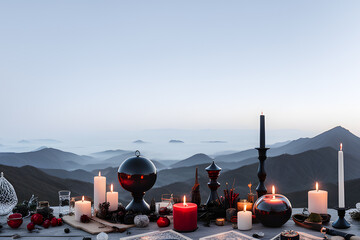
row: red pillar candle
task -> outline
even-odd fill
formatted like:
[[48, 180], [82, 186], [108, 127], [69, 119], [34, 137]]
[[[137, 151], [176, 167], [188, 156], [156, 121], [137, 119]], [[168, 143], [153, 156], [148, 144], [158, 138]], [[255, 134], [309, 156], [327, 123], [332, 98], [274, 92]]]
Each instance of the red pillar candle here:
[[178, 203], [173, 205], [173, 219], [174, 229], [178, 231], [185, 232], [193, 231], [197, 229], [197, 205], [193, 203], [186, 203], [186, 199], [184, 195], [184, 202], [182, 203]]

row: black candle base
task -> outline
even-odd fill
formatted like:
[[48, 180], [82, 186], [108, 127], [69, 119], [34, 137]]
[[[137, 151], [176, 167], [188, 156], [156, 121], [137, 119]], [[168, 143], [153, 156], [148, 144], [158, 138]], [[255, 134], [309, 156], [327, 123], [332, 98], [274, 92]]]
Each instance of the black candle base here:
[[345, 213], [347, 209], [345, 208], [336, 208], [337, 212], [338, 210], [338, 214], [339, 218], [331, 225], [335, 228], [340, 229], [345, 229], [350, 227], [350, 224], [346, 221], [345, 217]]
[[266, 152], [269, 148], [256, 148], [258, 151], [259, 166], [258, 167], [258, 174], [259, 183], [256, 189], [257, 193], [257, 197], [259, 198], [264, 195], [267, 194], [267, 190], [264, 183], [266, 179], [265, 164], [265, 160], [267, 159]]

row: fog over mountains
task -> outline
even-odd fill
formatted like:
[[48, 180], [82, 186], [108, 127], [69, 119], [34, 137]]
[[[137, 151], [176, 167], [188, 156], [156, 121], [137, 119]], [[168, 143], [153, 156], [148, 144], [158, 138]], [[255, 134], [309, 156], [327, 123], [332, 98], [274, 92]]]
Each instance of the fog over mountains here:
[[[329, 191], [329, 206], [335, 206], [337, 201], [337, 151], [342, 141], [345, 159], [345, 177], [347, 194], [346, 198], [347, 204], [353, 204], [360, 201], [360, 193], [350, 189], [360, 184], [360, 139], [345, 128], [336, 127], [311, 138], [302, 138], [292, 141], [283, 142], [272, 145], [266, 161], [267, 185], [275, 184], [279, 192], [288, 195], [294, 206], [303, 207], [307, 205], [307, 191], [314, 188], [315, 181], [319, 181], [321, 188]], [[92, 196], [93, 178], [100, 170], [107, 178], [107, 184], [114, 183], [115, 190], [119, 192], [119, 197], [126, 205], [131, 197], [129, 193], [123, 190], [117, 181], [117, 170], [122, 161], [135, 155], [133, 151], [120, 149], [116, 150], [108, 150], [85, 155], [80, 155], [51, 148], [44, 148], [36, 151], [19, 153], [0, 153], [0, 169], [14, 186], [20, 200], [29, 198], [33, 193], [39, 196], [41, 200], [50, 200], [52, 204], [57, 204], [57, 190], [70, 189], [73, 196], [83, 194]], [[203, 153], [199, 153], [182, 160], [175, 161], [152, 159], [158, 170], [158, 176], [156, 184], [146, 195], [148, 202], [153, 197], [159, 200], [163, 193], [173, 193], [180, 196], [185, 194], [189, 195], [194, 181], [195, 167], [199, 168], [200, 189], [203, 201], [205, 201], [209, 193], [207, 186], [208, 178], [205, 169], [213, 160], [223, 169], [218, 180], [222, 185], [218, 191], [221, 196], [226, 182], [231, 185], [235, 182], [234, 186], [241, 197], [245, 198], [247, 191], [247, 184], [251, 181], [256, 188], [257, 182], [257, 172], [258, 162], [256, 149], [249, 149], [244, 151], [234, 152], [230, 150], [215, 156], [210, 156]], [[23, 185], [30, 182], [37, 183], [39, 187]], [[27, 176], [21, 179], [22, 174]]]

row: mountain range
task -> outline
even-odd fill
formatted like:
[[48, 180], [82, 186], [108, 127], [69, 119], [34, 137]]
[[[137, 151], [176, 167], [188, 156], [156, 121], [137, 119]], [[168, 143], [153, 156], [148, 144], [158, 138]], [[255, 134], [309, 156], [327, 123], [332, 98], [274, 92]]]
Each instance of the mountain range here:
[[[342, 127], [338, 126], [311, 138], [302, 138], [288, 142], [284, 144], [279, 143], [280, 147], [273, 147], [268, 150], [267, 155], [270, 156], [277, 156], [283, 154], [295, 154], [307, 151], [321, 148], [326, 147], [331, 147], [335, 149], [339, 149], [340, 143], [343, 143], [343, 148], [346, 152], [351, 154], [355, 156], [360, 156], [360, 138], [353, 134], [348, 130]], [[253, 149], [243, 151], [234, 153], [215, 157], [215, 160], [219, 162], [231, 162], [240, 161], [252, 158], [257, 158], [257, 151]]]
[[[318, 181], [322, 189], [329, 190], [329, 204], [335, 205], [337, 201], [337, 154], [339, 143], [343, 143], [344, 149], [346, 186], [347, 192], [346, 204], [352, 204], [360, 200], [359, 192], [352, 190], [360, 184], [360, 139], [349, 131], [341, 127], [336, 127], [311, 138], [303, 138], [296, 140], [279, 143], [271, 146], [265, 165], [267, 176], [266, 184], [269, 190], [273, 183], [279, 192], [287, 195], [294, 205], [301, 207], [306, 205], [307, 191], [314, 188], [314, 183]], [[133, 151], [121, 150], [111, 150], [93, 153], [88, 156], [83, 156], [51, 148], [46, 148], [35, 151], [20, 153], [0, 153], [0, 171], [4, 172], [9, 181], [13, 183], [20, 200], [28, 199], [33, 192], [43, 200], [57, 201], [57, 190], [69, 189], [73, 192], [73, 196], [82, 194], [91, 196], [93, 189], [93, 178], [100, 170], [107, 179], [107, 184], [114, 183], [114, 189], [119, 192], [119, 198], [125, 203], [130, 200], [131, 195], [120, 187], [117, 177], [117, 170], [122, 161], [134, 155]], [[240, 152], [219, 154], [213, 158], [203, 153], [199, 153], [180, 161], [153, 161], [158, 169], [158, 176], [155, 186], [146, 193], [146, 198], [149, 202], [154, 196], [158, 201], [163, 193], [174, 193], [177, 197], [185, 194], [189, 195], [194, 182], [195, 168], [199, 167], [199, 179], [202, 198], [205, 202], [209, 192], [207, 187], [208, 177], [205, 168], [214, 160], [222, 170], [218, 180], [222, 184], [218, 192], [221, 196], [227, 182], [229, 186], [233, 185], [242, 198], [245, 198], [248, 191], [247, 183], [253, 182], [253, 192], [258, 182], [257, 175], [258, 162], [256, 149], [250, 149]]]

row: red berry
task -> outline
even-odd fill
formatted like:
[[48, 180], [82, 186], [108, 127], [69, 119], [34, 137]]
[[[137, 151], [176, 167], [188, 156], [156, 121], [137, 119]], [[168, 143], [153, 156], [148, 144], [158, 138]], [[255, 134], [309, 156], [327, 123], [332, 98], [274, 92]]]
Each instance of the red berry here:
[[33, 215], [32, 214], [31, 221], [32, 222], [35, 224], [40, 225], [43, 223], [43, 216], [41, 214], [37, 213]]
[[56, 227], [58, 224], [58, 222], [56, 218], [55, 217], [51, 219], [51, 225], [52, 227]]
[[57, 221], [57, 225], [60, 226], [63, 224], [62, 218], [58, 218]]
[[49, 228], [50, 224], [50, 220], [46, 220], [44, 221], [42, 226], [45, 228]]
[[27, 226], [27, 230], [30, 231], [34, 230], [35, 228], [35, 224], [32, 222], [30, 222]]

